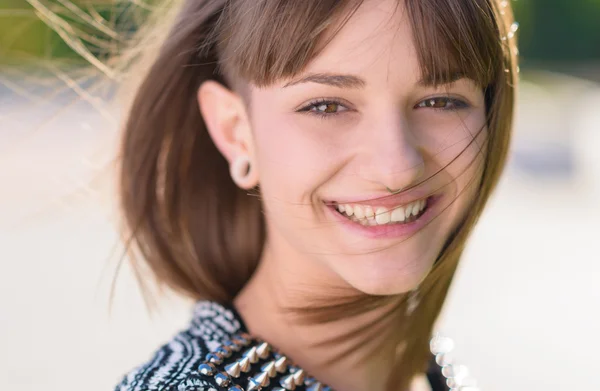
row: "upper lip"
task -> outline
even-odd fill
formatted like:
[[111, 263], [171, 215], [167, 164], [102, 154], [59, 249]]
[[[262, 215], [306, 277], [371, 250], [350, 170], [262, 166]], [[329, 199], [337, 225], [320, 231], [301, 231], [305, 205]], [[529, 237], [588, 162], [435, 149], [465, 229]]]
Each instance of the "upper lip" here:
[[434, 191], [429, 191], [422, 189], [416, 189], [405, 193], [391, 194], [374, 194], [362, 197], [337, 199], [324, 202], [329, 205], [352, 204], [371, 206], [378, 206], [390, 208], [400, 206], [407, 205], [415, 201], [427, 198], [434, 195]]

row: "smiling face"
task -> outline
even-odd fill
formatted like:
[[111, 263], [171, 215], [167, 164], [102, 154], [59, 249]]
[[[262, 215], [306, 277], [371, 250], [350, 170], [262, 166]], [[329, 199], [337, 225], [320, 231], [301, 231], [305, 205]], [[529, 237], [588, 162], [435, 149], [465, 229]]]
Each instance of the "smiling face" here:
[[264, 205], [268, 236], [266, 247], [281, 262], [294, 259], [296, 272], [317, 274], [335, 285], [348, 285], [368, 294], [396, 294], [413, 289], [425, 278], [452, 232], [463, 219], [473, 200], [481, 177], [486, 116], [483, 88], [471, 80], [457, 74], [454, 81], [435, 87], [423, 80], [409, 22], [405, 11], [394, 1], [372, 2], [366, 1], [302, 73], [264, 88], [250, 87], [250, 117], [254, 163]]

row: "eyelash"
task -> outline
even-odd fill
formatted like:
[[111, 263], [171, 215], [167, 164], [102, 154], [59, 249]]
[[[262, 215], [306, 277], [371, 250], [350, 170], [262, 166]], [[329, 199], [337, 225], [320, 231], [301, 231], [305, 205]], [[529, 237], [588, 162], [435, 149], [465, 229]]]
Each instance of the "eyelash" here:
[[[336, 116], [346, 111], [350, 110], [339, 100], [327, 98], [322, 98], [311, 102], [297, 111], [299, 112], [303, 112], [323, 118], [331, 118], [332, 116]], [[425, 99], [413, 107], [420, 109], [425, 108], [430, 108], [437, 111], [454, 111], [468, 108], [469, 104], [462, 100], [446, 96], [439, 96]], [[330, 113], [326, 113], [312, 110], [323, 105], [339, 105], [347, 109], [340, 112]], [[444, 108], [428, 106], [421, 106], [438, 100], [444, 100], [452, 107], [448, 108]]]
[[[336, 116], [340, 114], [345, 111], [349, 110], [341, 101], [334, 99], [326, 98], [323, 98], [312, 101], [302, 108], [297, 111], [299, 112], [303, 112], [323, 118], [331, 118], [332, 116]], [[330, 104], [341, 106], [347, 109], [341, 112], [329, 113], [314, 111], [311, 109], [324, 105], [332, 105]]]

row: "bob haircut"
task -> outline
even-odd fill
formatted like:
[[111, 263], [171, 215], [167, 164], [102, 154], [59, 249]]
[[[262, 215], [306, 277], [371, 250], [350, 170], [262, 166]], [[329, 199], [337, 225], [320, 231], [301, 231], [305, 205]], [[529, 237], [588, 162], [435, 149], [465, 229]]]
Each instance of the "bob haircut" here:
[[[250, 104], [244, 92], [247, 85], [267, 86], [278, 80], [298, 75], [322, 49], [361, 4], [361, 0], [168, 0], [136, 35], [126, 59], [128, 71], [138, 78], [124, 127], [119, 183], [120, 203], [125, 220], [125, 233], [136, 271], [146, 266], [157, 282], [191, 298], [230, 302], [247, 282], [257, 266], [265, 238], [265, 228], [259, 188], [255, 189], [257, 198], [236, 187], [230, 177], [227, 163], [213, 143], [205, 127], [196, 98], [201, 82], [213, 79], [238, 92]], [[485, 95], [488, 135], [480, 153], [484, 153], [483, 173], [475, 199], [467, 215], [448, 239], [433, 268], [419, 288], [420, 302], [415, 310], [407, 313], [408, 299], [404, 299], [383, 317], [396, 317], [399, 326], [390, 331], [381, 329], [377, 323], [340, 337], [347, 338], [352, 333], [390, 333], [388, 340], [399, 345], [398, 367], [403, 369], [390, 380], [396, 386], [407, 386], [414, 375], [425, 370], [429, 359], [428, 342], [448, 291], [466, 240], [497, 181], [505, 163], [511, 132], [517, 73], [517, 53], [513, 38], [516, 28], [508, 2], [492, 0], [398, 0], [404, 2], [413, 33], [423, 78], [435, 85], [446, 83], [457, 71], [476, 81]], [[352, 315], [389, 302], [390, 297], [366, 297], [342, 301], [330, 297], [304, 310], [317, 322]]]

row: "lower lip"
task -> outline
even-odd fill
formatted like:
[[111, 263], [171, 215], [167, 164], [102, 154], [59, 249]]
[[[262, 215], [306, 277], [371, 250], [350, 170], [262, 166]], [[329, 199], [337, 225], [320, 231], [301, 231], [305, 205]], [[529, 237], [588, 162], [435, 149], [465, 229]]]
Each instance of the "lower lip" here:
[[355, 222], [340, 214], [334, 206], [328, 206], [326, 207], [333, 215], [335, 219], [342, 223], [345, 228], [362, 236], [374, 239], [384, 239], [406, 237], [410, 236], [421, 229], [433, 219], [436, 205], [438, 204], [441, 197], [439, 194], [428, 198], [425, 212], [417, 219], [409, 223], [402, 223], [371, 226], [365, 225]]

